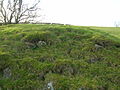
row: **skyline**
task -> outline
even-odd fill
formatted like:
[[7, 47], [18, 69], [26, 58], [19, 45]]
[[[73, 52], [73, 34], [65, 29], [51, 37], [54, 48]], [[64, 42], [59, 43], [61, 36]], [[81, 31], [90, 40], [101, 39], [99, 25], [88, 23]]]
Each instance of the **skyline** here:
[[48, 22], [68, 24], [76, 25], [87, 26], [115, 26], [115, 21], [117, 24], [120, 20], [120, 11], [119, 13], [120, 7], [120, 0], [41, 0], [40, 5], [41, 9], [40, 13], [45, 15], [44, 18], [43, 20], [42, 18], [42, 22]]

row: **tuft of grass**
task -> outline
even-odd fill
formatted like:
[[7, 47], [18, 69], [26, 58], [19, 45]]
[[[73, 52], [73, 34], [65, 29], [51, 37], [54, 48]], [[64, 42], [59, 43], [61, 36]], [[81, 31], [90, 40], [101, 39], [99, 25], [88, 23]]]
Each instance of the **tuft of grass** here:
[[1, 72], [3, 68], [4, 69], [8, 64], [10, 60], [10, 55], [8, 53], [4, 52], [1, 52], [0, 50], [0, 68]]

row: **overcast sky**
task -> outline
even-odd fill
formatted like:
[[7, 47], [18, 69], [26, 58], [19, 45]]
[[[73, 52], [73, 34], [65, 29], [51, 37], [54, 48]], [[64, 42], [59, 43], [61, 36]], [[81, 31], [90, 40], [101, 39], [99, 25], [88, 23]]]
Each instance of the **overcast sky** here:
[[114, 26], [114, 23], [120, 21], [120, 0], [41, 0], [40, 6], [42, 10], [42, 14], [46, 15], [45, 16], [43, 20], [43, 22], [49, 22], [62, 23], [75, 25], [90, 26]]

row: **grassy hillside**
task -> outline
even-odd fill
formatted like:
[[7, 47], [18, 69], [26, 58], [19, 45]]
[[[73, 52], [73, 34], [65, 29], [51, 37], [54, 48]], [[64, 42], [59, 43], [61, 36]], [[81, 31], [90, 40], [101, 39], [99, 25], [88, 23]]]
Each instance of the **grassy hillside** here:
[[89, 28], [95, 29], [99, 31], [109, 33], [111, 35], [120, 39], [120, 27], [91, 27]]
[[12, 25], [0, 26], [0, 88], [3, 90], [49, 90], [47, 87], [48, 83], [52, 83], [53, 88], [56, 90], [120, 90], [120, 39], [118, 38], [120, 33], [116, 29], [117, 34], [112, 31], [112, 28], [110, 28], [110, 33], [108, 33], [106, 29], [101, 30], [94, 30], [99, 28], [87, 27], [83, 27], [64, 25], [44, 25], [21, 24], [17, 25]]

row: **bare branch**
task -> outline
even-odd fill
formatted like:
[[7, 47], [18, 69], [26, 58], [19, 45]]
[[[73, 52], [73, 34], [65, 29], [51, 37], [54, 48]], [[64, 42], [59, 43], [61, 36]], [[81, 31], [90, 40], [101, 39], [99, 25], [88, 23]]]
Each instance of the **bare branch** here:
[[25, 21], [29, 19], [29, 20], [33, 18], [33, 19], [37, 17], [38, 16], [36, 12], [34, 11], [41, 10], [38, 8], [38, 4], [40, 3], [40, 0], [37, 0], [39, 1], [35, 0], [36, 1], [38, 1], [31, 6], [29, 6], [29, 5], [24, 3], [23, 0], [7, 0], [7, 4], [4, 3], [6, 3], [5, 0], [1, 0], [0, 3], [0, 14], [1, 18], [0, 16], [0, 21], [4, 21], [4, 23], [19, 23], [21, 21]]

